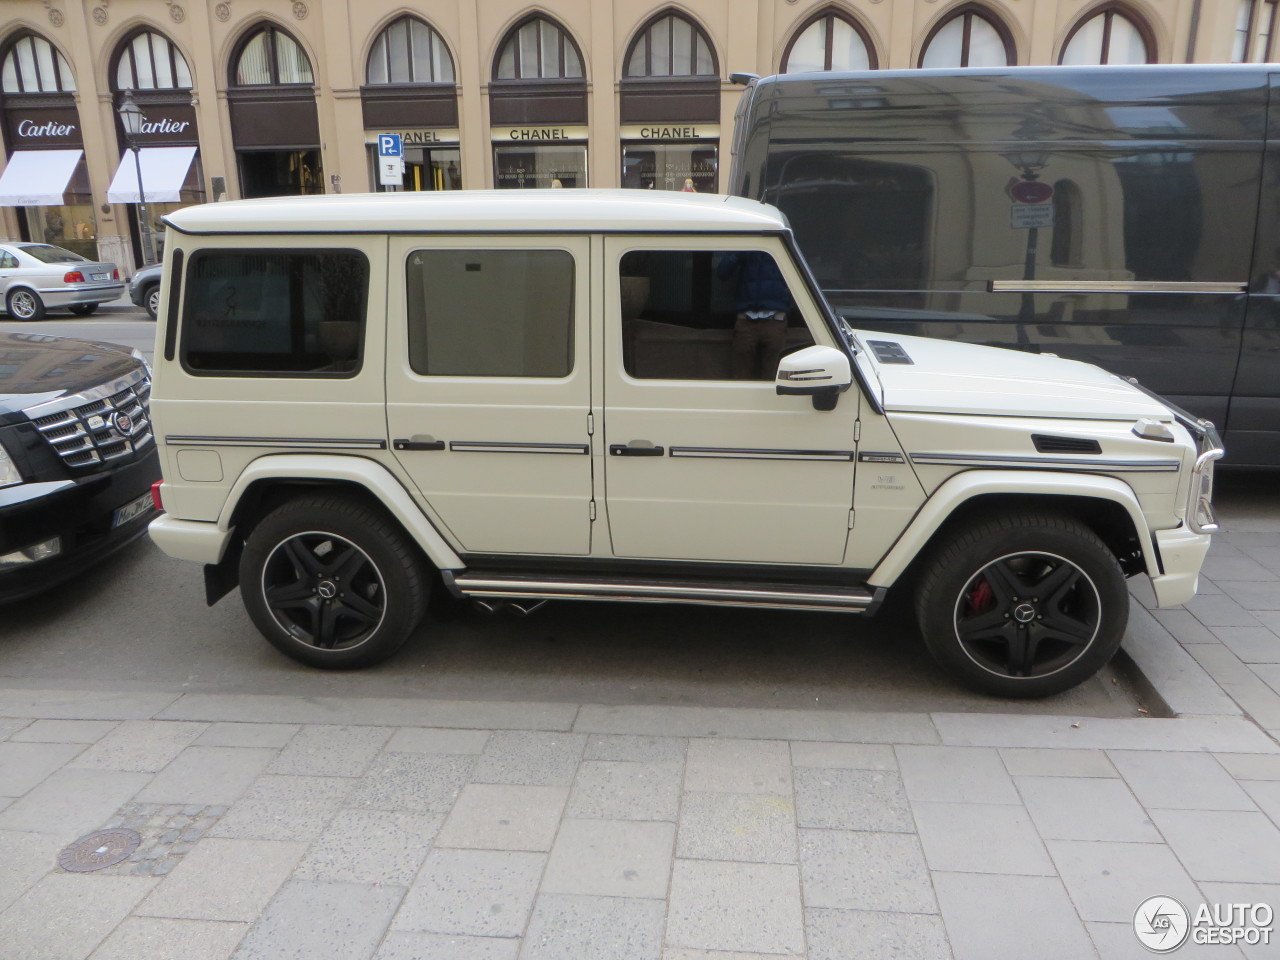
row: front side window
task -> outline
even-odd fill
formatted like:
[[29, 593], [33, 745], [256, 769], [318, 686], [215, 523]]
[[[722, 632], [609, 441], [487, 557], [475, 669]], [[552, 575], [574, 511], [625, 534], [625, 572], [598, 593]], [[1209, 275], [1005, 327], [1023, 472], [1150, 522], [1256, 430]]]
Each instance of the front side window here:
[[695, 380], [774, 380], [781, 355], [814, 343], [775, 259], [765, 251], [635, 250], [624, 254], [620, 262], [620, 306], [624, 368], [629, 376], [639, 379]]
[[415, 250], [409, 254], [406, 269], [409, 360], [413, 371], [423, 376], [564, 378], [573, 369], [574, 258], [568, 251], [549, 249], [466, 249]]
[[926, 40], [919, 64], [921, 68], [966, 68], [1001, 67], [1015, 64], [1016, 60], [1012, 39], [1004, 25], [993, 15], [972, 6], [957, 11], [935, 28]]
[[353, 376], [359, 370], [366, 311], [369, 265], [364, 254], [351, 250], [254, 250], [199, 251], [191, 257], [187, 275], [182, 341], [184, 367], [195, 375]]

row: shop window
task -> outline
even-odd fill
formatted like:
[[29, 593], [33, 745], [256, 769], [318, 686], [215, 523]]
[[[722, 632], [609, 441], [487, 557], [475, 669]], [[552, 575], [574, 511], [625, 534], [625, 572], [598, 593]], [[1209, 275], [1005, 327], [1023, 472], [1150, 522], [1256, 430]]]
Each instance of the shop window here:
[[455, 74], [453, 60], [443, 39], [437, 31], [415, 17], [405, 16], [390, 24], [375, 40], [367, 62], [366, 83], [371, 84], [455, 83]]
[[193, 85], [188, 64], [181, 52], [163, 35], [148, 30], [134, 36], [121, 50], [115, 73], [115, 90], [190, 89]]
[[0, 65], [0, 87], [6, 93], [33, 93], [72, 92], [76, 91], [74, 76], [65, 58], [45, 38], [30, 34], [23, 34], [10, 44]]
[[587, 150], [585, 145], [520, 144], [520, 145], [495, 145], [495, 187], [500, 188], [571, 188], [587, 186]]
[[717, 70], [710, 43], [702, 29], [681, 15], [665, 14], [652, 21], [633, 42], [625, 61], [624, 78], [680, 77], [685, 76], [716, 76]]
[[503, 42], [496, 61], [495, 80], [559, 79], [584, 79], [584, 72], [581, 56], [573, 40], [555, 23], [541, 16], [526, 21], [511, 31]]
[[1010, 66], [1016, 64], [1016, 54], [1012, 38], [1006, 26], [993, 14], [980, 6], [965, 6], [958, 9], [932, 29], [925, 41], [919, 62], [921, 68], [992, 67]]
[[854, 20], [839, 12], [831, 10], [810, 19], [793, 37], [783, 55], [781, 73], [829, 71], [857, 71], [875, 69], [877, 65], [873, 46], [865, 32]]
[[1075, 65], [1139, 64], [1155, 62], [1155, 44], [1149, 29], [1141, 19], [1115, 6], [1107, 6], [1082, 19], [1069, 33], [1059, 59], [1060, 64]]
[[234, 83], [241, 86], [256, 85], [304, 84], [315, 83], [308, 58], [298, 43], [290, 36], [271, 25], [266, 25], [253, 34], [241, 47], [235, 62]]
[[622, 186], [628, 188], [657, 189], [714, 194], [717, 190], [717, 164], [718, 142], [665, 143], [645, 142], [623, 143]]

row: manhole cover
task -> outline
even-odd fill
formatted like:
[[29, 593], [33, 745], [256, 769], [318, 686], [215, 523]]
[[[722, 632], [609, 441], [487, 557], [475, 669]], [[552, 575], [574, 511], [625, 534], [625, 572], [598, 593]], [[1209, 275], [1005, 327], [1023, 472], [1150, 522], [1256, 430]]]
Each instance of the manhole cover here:
[[93, 833], [75, 842], [62, 850], [58, 859], [59, 866], [70, 872], [91, 872], [111, 866], [124, 860], [137, 849], [141, 841], [140, 835], [131, 829], [111, 829]]

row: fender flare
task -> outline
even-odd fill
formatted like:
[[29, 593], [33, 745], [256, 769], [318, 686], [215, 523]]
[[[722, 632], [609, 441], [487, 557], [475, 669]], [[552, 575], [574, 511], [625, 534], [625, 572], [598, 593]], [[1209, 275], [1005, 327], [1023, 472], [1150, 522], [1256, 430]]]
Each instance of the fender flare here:
[[1159, 571], [1160, 567], [1149, 527], [1135, 493], [1129, 485], [1113, 477], [1088, 474], [1071, 474], [1043, 471], [1009, 471], [973, 470], [954, 475], [938, 487], [873, 571], [867, 582], [874, 587], [891, 587], [937, 531], [963, 503], [975, 497], [990, 494], [1035, 495], [1051, 507], [1053, 498], [1063, 496], [1093, 498], [1117, 503], [1125, 509], [1134, 525], [1148, 571]]
[[230, 531], [231, 518], [244, 493], [253, 483], [263, 480], [334, 480], [354, 483], [371, 492], [404, 528], [438, 569], [461, 569], [466, 565], [432, 524], [396, 477], [382, 464], [362, 457], [344, 456], [272, 454], [261, 457], [249, 463], [234, 483], [217, 520], [219, 530]]

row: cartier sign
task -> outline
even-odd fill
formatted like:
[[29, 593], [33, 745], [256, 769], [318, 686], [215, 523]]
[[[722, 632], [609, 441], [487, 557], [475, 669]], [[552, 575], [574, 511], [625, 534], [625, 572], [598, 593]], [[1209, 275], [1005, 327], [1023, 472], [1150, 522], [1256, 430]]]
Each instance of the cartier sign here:
[[18, 136], [22, 138], [43, 137], [69, 137], [75, 134], [76, 124], [62, 124], [51, 121], [40, 123], [27, 119], [19, 122], [17, 129]]
[[63, 148], [82, 147], [82, 133], [77, 112], [74, 106], [21, 106], [11, 105], [4, 113], [6, 138], [11, 144], [25, 148]]

